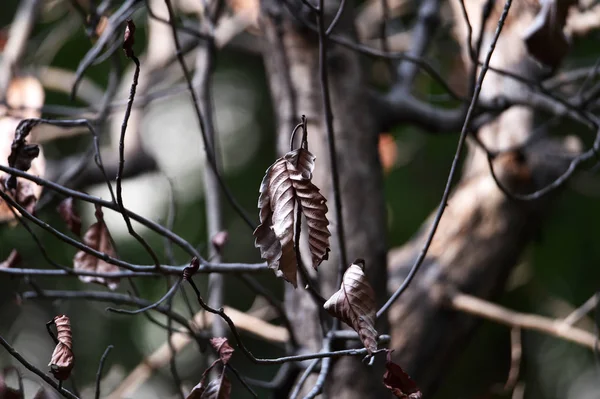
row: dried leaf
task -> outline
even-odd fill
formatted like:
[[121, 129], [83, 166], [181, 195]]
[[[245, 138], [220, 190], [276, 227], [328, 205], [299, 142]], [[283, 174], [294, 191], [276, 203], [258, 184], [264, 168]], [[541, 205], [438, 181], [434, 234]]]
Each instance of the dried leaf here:
[[295, 151], [289, 152], [285, 157], [288, 162], [293, 165], [294, 172], [290, 173], [290, 177], [303, 214], [307, 220], [309, 245], [312, 258], [312, 265], [316, 270], [323, 260], [328, 259], [330, 233], [327, 227], [329, 223], [326, 216], [328, 209], [326, 205], [326, 200], [319, 190], [311, 181], [314, 168], [315, 157], [308, 151], [302, 148]]
[[135, 35], [136, 27], [134, 23], [131, 19], [127, 19], [126, 24], [127, 22], [126, 29], [124, 35], [124, 41], [122, 47], [128, 57], [130, 58], [134, 56], [133, 47], [135, 40]]
[[0, 262], [0, 269], [12, 268], [19, 264], [21, 260], [20, 254], [18, 253], [16, 249], [13, 249], [6, 260], [2, 262]]
[[404, 372], [402, 368], [391, 360], [391, 355], [392, 351], [387, 351], [386, 370], [383, 377], [383, 382], [386, 387], [391, 390], [396, 397], [404, 399], [421, 399], [422, 395], [421, 391], [407, 373]]
[[70, 322], [69, 318], [65, 315], [60, 315], [55, 317], [53, 321], [56, 326], [58, 343], [55, 348], [49, 364], [50, 370], [56, 379], [63, 381], [69, 378], [72, 369], [74, 365], [74, 356], [72, 350], [72, 336]]
[[573, 5], [577, 3], [575, 0], [540, 0], [541, 8], [532, 23], [524, 34], [524, 41], [530, 55], [540, 62], [551, 67], [556, 67], [561, 61], [567, 53], [569, 49], [569, 42], [563, 31], [569, 9]]
[[218, 337], [216, 338], [210, 338], [210, 342], [214, 349], [217, 351], [219, 358], [223, 364], [227, 364], [229, 361], [234, 351], [234, 349], [228, 344], [228, 338]]
[[360, 338], [368, 352], [372, 353], [377, 350], [377, 340], [378, 334], [374, 327], [376, 315], [376, 311], [375, 294], [364, 273], [364, 260], [358, 259], [345, 271], [340, 290], [333, 294], [323, 306], [331, 315], [339, 319], [350, 326], [358, 333]]
[[61, 202], [58, 207], [57, 210], [62, 219], [66, 222], [68, 227], [71, 232], [77, 236], [81, 236], [81, 219], [74, 204], [72, 197], [68, 197]]
[[299, 149], [288, 153], [284, 157], [279, 159], [267, 170], [260, 187], [260, 194], [258, 204], [260, 211], [260, 224], [254, 233], [256, 246], [260, 249], [262, 258], [267, 260], [268, 265], [294, 286], [297, 287], [297, 262], [294, 249], [294, 226], [301, 221], [296, 220], [295, 209], [296, 204], [300, 205], [300, 210], [307, 220], [309, 241], [313, 267], [317, 268], [320, 263], [328, 257], [330, 232], [327, 227], [329, 223], [326, 217], [327, 209], [325, 198], [320, 194], [319, 190], [311, 181], [315, 157], [305, 149]]
[[[83, 243], [93, 249], [106, 254], [112, 257], [116, 257], [116, 253], [113, 247], [111, 237], [103, 218], [103, 213], [101, 207], [97, 206], [95, 215], [97, 222], [89, 227], [83, 238]], [[83, 251], [79, 251], [75, 254], [74, 261], [74, 270], [79, 271], [104, 272], [119, 272], [118, 267]], [[105, 285], [112, 290], [116, 289], [119, 282], [118, 278], [107, 279], [102, 277], [86, 276], [78, 276], [82, 282], [89, 283], [93, 282]]]
[[208, 385], [204, 385], [204, 381], [202, 381], [196, 386], [192, 390], [186, 399], [229, 399], [231, 396], [231, 384], [224, 372], [222, 372], [219, 378], [211, 381]]
[[[45, 169], [45, 159], [41, 150], [36, 144], [27, 144], [26, 138], [31, 130], [23, 130], [22, 118], [33, 118], [41, 116], [39, 111], [44, 101], [44, 90], [38, 80], [32, 77], [19, 77], [12, 80], [7, 90], [6, 103], [8, 107], [0, 105], [0, 164], [17, 168], [21, 170], [26, 170], [32, 175], [43, 176]], [[0, 190], [7, 193], [18, 203], [29, 211], [33, 211], [34, 207], [42, 192], [42, 187], [24, 179], [16, 179], [0, 171]], [[6, 203], [0, 199], [0, 222], [14, 219], [14, 214]]]
[[[22, 389], [22, 378], [20, 373], [17, 368], [12, 367], [8, 367], [3, 370], [0, 376], [0, 399], [24, 399], [24, 393]], [[16, 373], [19, 386], [19, 389], [9, 387], [5, 380], [7, 375], [9, 371], [13, 371]]]

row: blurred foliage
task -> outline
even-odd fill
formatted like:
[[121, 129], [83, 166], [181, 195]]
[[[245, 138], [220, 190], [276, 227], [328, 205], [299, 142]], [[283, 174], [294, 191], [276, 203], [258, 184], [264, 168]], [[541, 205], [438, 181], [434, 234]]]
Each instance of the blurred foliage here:
[[[525, 255], [521, 269], [529, 269], [530, 275], [516, 288], [507, 290], [499, 302], [517, 310], [556, 316], [552, 303], [558, 299], [575, 307], [587, 300], [598, 289], [600, 252], [594, 226], [600, 226], [599, 181], [592, 173], [586, 179], [576, 178], [560, 197], [536, 241]], [[439, 202], [456, 146], [457, 135], [434, 136], [410, 127], [398, 127], [394, 133], [402, 162], [386, 176], [386, 192], [389, 226], [389, 246], [399, 246], [410, 238]], [[58, 312], [68, 313], [72, 319], [76, 359], [75, 379], [80, 388], [93, 383], [99, 358], [108, 344], [115, 345], [106, 366], [118, 364], [129, 371], [161, 341], [145, 339], [149, 332], [155, 337], [160, 331], [143, 316], [128, 316], [111, 314], [105, 311], [105, 304], [58, 302], [36, 302], [37, 314], [49, 321]], [[490, 385], [504, 383], [510, 361], [509, 329], [492, 323], [481, 321], [481, 327], [465, 346], [457, 366], [449, 370], [436, 398], [498, 398], [511, 396], [487, 396]], [[246, 132], [260, 142], [259, 151], [243, 170], [226, 176], [226, 181], [232, 192], [249, 214], [257, 216], [256, 204], [259, 184], [265, 170], [275, 157], [274, 120], [262, 60], [258, 57], [226, 50], [218, 54], [217, 71], [237, 70], [260, 87], [260, 110], [257, 121], [259, 129]], [[523, 334], [524, 352], [522, 371], [527, 383], [526, 398], [561, 399], [566, 397], [565, 385], [594, 364], [593, 354], [578, 347], [526, 330]], [[34, 329], [41, 340], [40, 366], [44, 368], [53, 346], [42, 324], [32, 325], [23, 320], [34, 304], [21, 306], [16, 299], [16, 292], [32, 289], [23, 279], [0, 277], [0, 333], [13, 342], [23, 328]], [[224, 205], [225, 225], [231, 237], [224, 253], [224, 261], [254, 262], [260, 260], [249, 229], [241, 223], [229, 205]], [[204, 203], [201, 198], [194, 201], [178, 203], [174, 231], [205, 250], [207, 243]], [[12, 248], [19, 248], [27, 267], [50, 268], [24, 228], [0, 226], [0, 259], [4, 259]], [[80, 26], [54, 58], [53, 65], [73, 71], [91, 45]], [[226, 303], [241, 310], [249, 309], [254, 295], [236, 277], [226, 277]], [[49, 234], [34, 228], [51, 258], [62, 265], [70, 265], [75, 251]], [[183, 355], [186, 367], [180, 367], [181, 376], [191, 388], [198, 379], [206, 363], [196, 357], [191, 344]], [[231, 363], [245, 376], [266, 379], [272, 378], [278, 367], [255, 367], [238, 350]], [[120, 256], [134, 263], [147, 264], [149, 259], [135, 240], [117, 242]], [[34, 278], [35, 285], [53, 289], [91, 289], [74, 278]], [[140, 279], [136, 285], [143, 297], [159, 298], [165, 290], [165, 280], [157, 279]], [[81, 137], [49, 144], [43, 149], [52, 157], [80, 148]], [[245, 335], [246, 344], [262, 357], [282, 355], [283, 350]], [[61, 18], [36, 25], [28, 51], [32, 55], [36, 45], [60, 22]], [[595, 55], [598, 43], [590, 40], [577, 44], [574, 52], [583, 64], [589, 64]], [[39, 217], [64, 231], [66, 227], [54, 211], [56, 200], [38, 213]], [[106, 85], [109, 65], [104, 63], [90, 68], [86, 76], [100, 85]], [[267, 288], [283, 297], [283, 283], [270, 274], [256, 276]], [[3, 2], [0, 27], [10, 23], [17, 1]], [[47, 92], [47, 104], [73, 105], [64, 94]], [[160, 257], [164, 256], [164, 240], [150, 233], [149, 241]], [[165, 368], [157, 376], [169, 392], [174, 393], [169, 371]], [[137, 12], [139, 19], [136, 46], [145, 42], [142, 13]], [[236, 399], [246, 397], [246, 393], [232, 377]], [[10, 362], [5, 352], [0, 351], [0, 365]], [[190, 260], [176, 250], [177, 260], [182, 264]], [[445, 53], [438, 63], [444, 65], [452, 55]], [[439, 87], [426, 87], [431, 95], [439, 94]], [[198, 276], [202, 289], [206, 288], [206, 278]], [[128, 283], [123, 281], [120, 291], [128, 292]], [[25, 64], [36, 65], [36, 60], [28, 57]], [[177, 301], [182, 314], [187, 314], [182, 303]], [[260, 397], [266, 397], [266, 391], [258, 390]], [[20, 350], [28, 342], [18, 341]], [[124, 56], [120, 59], [124, 66], [127, 61]], [[199, 307], [192, 301], [194, 311]], [[93, 290], [104, 290], [100, 285]]]

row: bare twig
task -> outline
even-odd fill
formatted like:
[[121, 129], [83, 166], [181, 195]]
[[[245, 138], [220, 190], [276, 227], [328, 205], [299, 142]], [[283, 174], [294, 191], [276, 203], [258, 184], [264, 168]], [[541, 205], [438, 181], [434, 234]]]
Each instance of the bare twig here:
[[96, 374], [95, 393], [95, 399], [99, 399], [100, 397], [101, 389], [100, 384], [101, 386], [101, 380], [104, 364], [109, 353], [113, 348], [113, 345], [108, 345], [101, 358], [99, 364], [98, 369]]

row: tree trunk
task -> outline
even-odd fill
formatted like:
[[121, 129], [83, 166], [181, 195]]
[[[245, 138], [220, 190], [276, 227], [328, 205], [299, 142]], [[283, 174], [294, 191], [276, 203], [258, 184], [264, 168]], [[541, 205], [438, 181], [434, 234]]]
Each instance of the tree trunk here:
[[[364, 92], [363, 75], [358, 55], [350, 50], [328, 43], [326, 64], [328, 72], [342, 203], [342, 212], [349, 263], [359, 257], [366, 260], [366, 273], [378, 296], [378, 305], [385, 300], [386, 284], [386, 239], [385, 210], [382, 173], [377, 150], [378, 138], [374, 120], [367, 112], [367, 97]], [[322, 101], [317, 34], [296, 24], [294, 19], [278, 1], [263, 1], [263, 27], [268, 43], [264, 56], [277, 119], [280, 155], [289, 151], [290, 134], [302, 115], [307, 115], [309, 149], [317, 157], [313, 180], [328, 200], [332, 249], [327, 260], [319, 267], [318, 278], [320, 292], [326, 299], [336, 290], [340, 252], [337, 237], [337, 226], [326, 127]], [[325, 394], [337, 398], [387, 397], [381, 381], [381, 371], [365, 366], [358, 357], [335, 360], [325, 386]], [[313, 352], [321, 350], [323, 332], [319, 320], [320, 311], [303, 288], [294, 289], [286, 285], [286, 306], [303, 351]], [[346, 3], [345, 14], [335, 32], [353, 32], [351, 9]], [[312, 378], [305, 384], [305, 392], [311, 389], [316, 379]], [[327, 7], [337, 10], [337, 3], [328, 1]], [[385, 332], [386, 325], [377, 325], [379, 333]], [[303, 259], [311, 259], [304, 254]]]
[[[445, 292], [449, 289], [456, 289], [490, 300], [501, 291], [511, 270], [538, 231], [549, 198], [534, 202], [520, 202], [509, 199], [500, 190], [490, 174], [486, 154], [473, 143], [469, 143], [469, 155], [465, 163], [462, 179], [453, 192], [424, 263], [412, 284], [391, 309], [390, 318], [395, 360], [416, 380], [426, 396], [432, 393], [442, 381], [452, 361], [461, 353], [463, 344], [474, 330], [475, 320], [471, 317], [451, 311], [444, 307]], [[565, 170], [567, 159], [547, 156], [553, 153], [565, 153], [570, 141], [557, 142], [544, 138], [521, 150], [505, 152], [494, 160], [494, 168], [502, 183], [514, 192], [523, 193], [531, 192], [548, 184]], [[527, 54], [521, 35], [531, 22], [538, 8], [529, 2], [514, 1], [492, 59], [491, 65], [540, 81], [543, 71]], [[532, 110], [522, 107], [513, 107], [477, 132], [479, 139], [492, 151], [503, 151], [523, 145], [532, 135]], [[432, 221], [431, 216], [412, 240], [389, 254], [390, 278], [388, 289], [392, 292], [400, 285], [419, 252]], [[499, 96], [511, 97], [515, 93], [524, 93], [531, 90], [515, 80], [490, 71], [482, 87], [481, 98], [489, 100]], [[463, 49], [463, 59], [468, 66], [472, 64], [466, 48], [467, 33], [459, 1], [452, 2], [457, 38]], [[480, 60], [484, 59], [497, 24], [504, 2], [498, 2], [486, 25]], [[479, 31], [483, 1], [467, 2], [469, 17], [475, 33]]]

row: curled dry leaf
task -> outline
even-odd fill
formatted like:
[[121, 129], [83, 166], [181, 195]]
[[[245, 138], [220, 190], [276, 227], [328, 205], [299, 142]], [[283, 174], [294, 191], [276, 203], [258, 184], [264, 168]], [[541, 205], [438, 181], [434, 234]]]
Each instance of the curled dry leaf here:
[[13, 249], [6, 260], [2, 262], [0, 262], [0, 269], [12, 268], [19, 264], [21, 260], [20, 254], [18, 253], [16, 249]]
[[79, 237], [81, 234], [81, 219], [74, 204], [73, 197], [69, 197], [60, 202], [57, 210], [62, 219], [65, 221], [70, 231], [74, 234]]
[[[7, 107], [0, 104], [0, 164], [17, 168], [38, 176], [43, 176], [45, 171], [45, 159], [41, 150], [36, 144], [28, 144], [26, 139], [31, 130], [29, 125], [21, 123], [23, 118], [35, 118], [40, 116], [39, 110], [44, 102], [44, 89], [38, 80], [32, 77], [19, 77], [12, 80], [8, 88], [6, 99]], [[31, 213], [42, 192], [42, 187], [24, 179], [17, 179], [0, 171], [0, 189], [7, 193], [18, 203]], [[9, 206], [4, 201], [0, 200], [0, 222], [14, 220], [14, 215]], [[27, 126], [29, 129], [22, 129]]]
[[193, 275], [198, 271], [200, 266], [200, 262], [198, 258], [194, 256], [191, 261], [189, 266], [184, 268], [183, 273], [183, 278], [186, 280], [190, 280]]
[[294, 226], [301, 221], [296, 219], [295, 206], [298, 205], [307, 222], [308, 230], [308, 236], [313, 266], [315, 270], [323, 260], [328, 258], [330, 233], [327, 227], [329, 223], [326, 216], [327, 210], [326, 201], [317, 188], [311, 181], [315, 158], [308, 150], [301, 148], [286, 154], [283, 158], [278, 159], [267, 171], [260, 186], [260, 193], [258, 204], [260, 211], [260, 224], [254, 233], [256, 246], [260, 249], [262, 258], [267, 260], [268, 265], [293, 285], [297, 287], [297, 262], [294, 249]]
[[329, 298], [323, 306], [331, 315], [339, 319], [350, 326], [358, 333], [360, 338], [368, 352], [372, 353], [377, 350], [377, 340], [378, 334], [374, 327], [376, 316], [376, 311], [375, 294], [364, 273], [364, 260], [358, 259], [345, 271], [342, 282], [341, 288]]
[[[83, 243], [93, 249], [106, 254], [114, 258], [117, 256], [113, 246], [111, 237], [103, 218], [103, 213], [101, 207], [97, 206], [95, 214], [97, 222], [89, 227], [83, 238]], [[75, 271], [104, 272], [119, 272], [118, 267], [83, 251], [78, 251], [74, 257], [73, 263]], [[89, 276], [78, 276], [82, 282], [89, 283], [93, 282], [105, 285], [112, 290], [116, 289], [119, 282], [118, 278], [109, 278]]]
[[204, 379], [196, 386], [192, 390], [186, 399], [229, 399], [231, 396], [231, 384], [224, 372], [222, 372], [219, 378], [211, 381], [209, 384], [205, 385], [204, 383]]
[[234, 350], [229, 344], [227, 338], [221, 337], [211, 338], [210, 342], [213, 347], [217, 352], [220, 360], [223, 364], [227, 364], [229, 361], [234, 351]]
[[49, 364], [50, 370], [56, 379], [63, 381], [69, 378], [72, 369], [74, 365], [74, 356], [72, 350], [72, 336], [70, 322], [69, 318], [65, 315], [59, 315], [54, 318], [53, 321], [57, 329], [57, 336], [58, 342], [53, 353]]
[[398, 364], [392, 362], [391, 357], [393, 351], [387, 351], [386, 368], [383, 378], [383, 382], [386, 387], [391, 390], [396, 397], [404, 399], [422, 399], [422, 393], [416, 384], [410, 377]]

